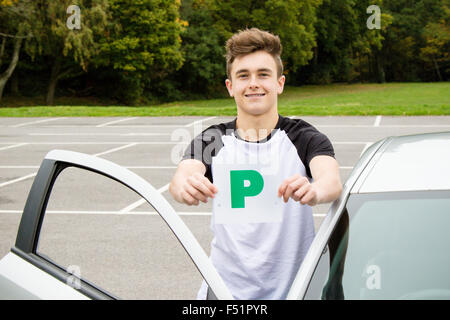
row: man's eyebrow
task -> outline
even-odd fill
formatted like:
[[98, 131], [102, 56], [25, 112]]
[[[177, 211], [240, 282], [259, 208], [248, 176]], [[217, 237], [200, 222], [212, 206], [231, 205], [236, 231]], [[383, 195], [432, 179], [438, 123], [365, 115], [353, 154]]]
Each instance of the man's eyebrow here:
[[237, 70], [235, 74], [236, 74], [236, 75], [241, 73], [245, 73], [249, 71], [248, 69], [239, 69], [241, 70]]
[[[261, 68], [256, 71], [261, 72], [265, 72], [272, 73], [272, 70], [268, 68]], [[247, 69], [240, 69], [235, 72], [236, 75], [242, 73], [246, 73], [250, 71]]]
[[272, 70], [267, 68], [260, 68], [262, 69], [258, 69], [258, 72], [265, 72], [272, 73]]

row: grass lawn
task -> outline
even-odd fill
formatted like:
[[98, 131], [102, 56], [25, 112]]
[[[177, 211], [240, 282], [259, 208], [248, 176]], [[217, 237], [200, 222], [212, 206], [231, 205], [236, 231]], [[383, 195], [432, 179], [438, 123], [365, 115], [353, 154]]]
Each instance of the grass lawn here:
[[[442, 82], [440, 83], [398, 83], [376, 84], [338, 84], [314, 86], [286, 87], [284, 92], [279, 98], [279, 113], [286, 116], [295, 115], [450, 115], [450, 82]], [[233, 98], [222, 99], [187, 101], [181, 101], [151, 106], [104, 106], [80, 104], [79, 99], [61, 98], [54, 99], [58, 105], [49, 107], [36, 105], [20, 107], [31, 102], [19, 104], [11, 98], [7, 97], [1, 102], [0, 117], [41, 117], [64, 116], [218, 116], [236, 116], [236, 107]]]

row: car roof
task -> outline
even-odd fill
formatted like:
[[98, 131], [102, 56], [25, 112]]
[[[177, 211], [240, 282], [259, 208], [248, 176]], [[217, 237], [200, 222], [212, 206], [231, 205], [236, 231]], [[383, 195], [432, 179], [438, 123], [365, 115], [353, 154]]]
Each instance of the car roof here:
[[385, 139], [373, 156], [359, 177], [354, 189], [353, 188], [352, 193], [363, 193], [405, 191], [434, 190], [450, 190], [450, 132], [441, 132], [437, 133], [431, 133], [391, 137]]

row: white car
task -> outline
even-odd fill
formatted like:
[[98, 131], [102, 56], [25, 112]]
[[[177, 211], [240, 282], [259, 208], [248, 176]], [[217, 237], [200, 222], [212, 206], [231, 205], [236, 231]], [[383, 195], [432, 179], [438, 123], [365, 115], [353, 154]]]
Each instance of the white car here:
[[[348, 178], [340, 198], [332, 204], [299, 270], [288, 295], [287, 299], [450, 299], [450, 243], [448, 233], [450, 226], [450, 132], [386, 138], [374, 144], [366, 150]], [[55, 150], [47, 154], [32, 185], [23, 213], [14, 247], [0, 262], [0, 299], [116, 299], [112, 295], [82, 278], [76, 278], [77, 286], [73, 285], [74, 275], [37, 252], [40, 231], [52, 187], [59, 173], [67, 167], [76, 167], [95, 172], [120, 182], [143, 197], [161, 216], [178, 239], [210, 287], [211, 296], [220, 299], [233, 299], [230, 292], [191, 231], [180, 218], [170, 204], [146, 181], [132, 172], [109, 161], [84, 154], [69, 151]]]

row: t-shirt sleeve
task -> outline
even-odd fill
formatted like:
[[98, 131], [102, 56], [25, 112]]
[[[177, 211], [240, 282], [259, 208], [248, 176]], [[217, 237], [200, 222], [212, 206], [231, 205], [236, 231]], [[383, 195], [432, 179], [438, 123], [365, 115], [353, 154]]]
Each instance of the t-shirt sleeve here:
[[215, 156], [223, 145], [221, 137], [223, 132], [218, 128], [214, 127], [210, 127], [194, 138], [186, 149], [180, 161], [188, 159], [195, 159], [202, 162], [206, 168], [205, 176], [212, 182], [212, 174], [211, 169], [212, 157]]
[[305, 145], [307, 146], [304, 156], [306, 171], [307, 175], [312, 178], [311, 170], [309, 165], [311, 160], [316, 156], [321, 155], [326, 155], [335, 158], [335, 154], [334, 149], [330, 141], [326, 135], [320, 132], [316, 131], [316, 132], [308, 134], [306, 137], [307, 141]]
[[312, 179], [309, 163], [315, 156], [324, 155], [335, 157], [334, 149], [330, 141], [327, 136], [308, 123], [302, 120], [299, 120], [292, 126], [288, 128], [290, 137], [297, 150], [299, 156], [305, 167], [308, 177]]
[[310, 162], [315, 156], [322, 155], [326, 155], [330, 156], [334, 158], [335, 156], [334, 149], [330, 141], [327, 136], [319, 132], [318, 132], [312, 136], [309, 141], [306, 156], [306, 161], [309, 167]]

